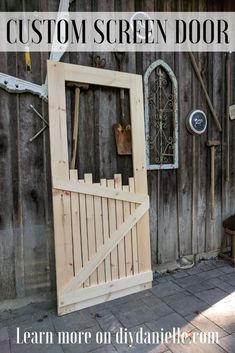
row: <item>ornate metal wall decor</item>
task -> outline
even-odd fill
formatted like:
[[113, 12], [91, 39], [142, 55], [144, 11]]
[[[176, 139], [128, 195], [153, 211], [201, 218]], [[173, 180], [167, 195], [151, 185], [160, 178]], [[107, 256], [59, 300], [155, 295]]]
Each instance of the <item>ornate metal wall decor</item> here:
[[176, 77], [170, 67], [162, 60], [157, 60], [150, 65], [145, 73], [144, 78], [145, 129], [146, 139], [147, 165], [149, 170], [160, 169], [171, 169], [178, 168], [178, 90]]

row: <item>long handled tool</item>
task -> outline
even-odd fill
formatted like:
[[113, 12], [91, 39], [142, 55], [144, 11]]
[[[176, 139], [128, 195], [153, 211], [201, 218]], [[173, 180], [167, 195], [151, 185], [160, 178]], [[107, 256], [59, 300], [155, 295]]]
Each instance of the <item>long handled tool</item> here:
[[218, 131], [222, 132], [222, 128], [215, 111], [213, 107], [212, 103], [209, 96], [204, 82], [194, 56], [190, 51], [189, 54], [191, 61], [192, 65], [204, 92], [206, 99], [207, 102], [210, 109], [211, 113], [213, 117], [218, 130]]
[[70, 169], [75, 169], [77, 152], [78, 139], [79, 119], [79, 112], [80, 94], [80, 90], [82, 89], [86, 90], [90, 87], [89, 86], [88, 84], [82, 84], [71, 82], [67, 84], [70, 87], [75, 87], [75, 102], [74, 113], [73, 128], [72, 147], [72, 156], [70, 164]]
[[220, 141], [216, 140], [208, 140], [207, 145], [210, 149], [211, 159], [211, 184], [210, 188], [211, 196], [211, 219], [214, 220], [215, 216], [214, 212], [215, 206], [215, 148], [220, 145]]

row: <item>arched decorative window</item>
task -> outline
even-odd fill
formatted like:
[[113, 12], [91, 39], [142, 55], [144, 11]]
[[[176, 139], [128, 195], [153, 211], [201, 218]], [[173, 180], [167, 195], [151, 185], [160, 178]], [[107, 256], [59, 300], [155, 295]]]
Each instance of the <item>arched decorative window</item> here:
[[146, 139], [147, 165], [148, 170], [161, 169], [171, 169], [178, 168], [178, 90], [176, 78], [171, 68], [162, 60], [157, 60], [150, 65], [145, 73], [144, 78], [145, 129]]

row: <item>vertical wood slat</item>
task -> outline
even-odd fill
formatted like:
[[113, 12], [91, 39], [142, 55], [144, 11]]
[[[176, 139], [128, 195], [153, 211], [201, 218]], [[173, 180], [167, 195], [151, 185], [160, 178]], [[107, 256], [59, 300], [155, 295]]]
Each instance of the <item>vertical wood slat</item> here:
[[[102, 220], [103, 230], [104, 244], [109, 238], [109, 230], [108, 211], [108, 202], [107, 198], [103, 198], [101, 199], [102, 207]], [[112, 281], [111, 280], [111, 256], [109, 253], [105, 260], [105, 276], [106, 282]], [[101, 185], [102, 187], [106, 187], [107, 186], [107, 182], [106, 179], [101, 179]]]
[[[134, 274], [140, 273], [139, 272], [139, 267], [138, 248], [137, 233], [137, 229], [136, 224], [132, 229], [131, 231], [132, 241], [133, 260], [133, 270]], [[134, 178], [129, 178], [129, 186], [130, 192], [134, 192], [135, 190], [134, 182]], [[131, 213], [133, 213], [136, 207], [134, 203], [131, 203]]]
[[[78, 193], [72, 192], [71, 193], [71, 206], [72, 228], [73, 245], [74, 267], [74, 272], [75, 276], [78, 275], [78, 274], [82, 267], [82, 260], [81, 239], [81, 234], [80, 227], [81, 221], [80, 216], [79, 195]], [[77, 170], [70, 170], [70, 180], [78, 181], [78, 179]]]
[[[124, 240], [125, 246], [125, 254], [126, 272], [126, 276], [131, 276], [133, 273], [133, 265], [132, 248], [132, 244], [131, 231], [125, 236]], [[123, 213], [124, 223], [126, 219], [130, 215], [131, 203], [129, 202], [123, 202]], [[126, 185], [122, 187], [123, 191], [129, 191], [129, 187], [130, 186]]]
[[[122, 239], [119, 243], [117, 247], [118, 249], [118, 264], [119, 274], [119, 278], [123, 278], [126, 274], [125, 258], [125, 254], [124, 239]], [[117, 229], [123, 222], [123, 208], [122, 201], [116, 201], [116, 217], [117, 219], [116, 223]], [[114, 185], [116, 189], [121, 189], [122, 187], [122, 179], [121, 174], [115, 174], [114, 177]]]
[[[108, 203], [109, 223], [109, 233], [112, 233], [116, 228], [116, 218], [115, 205], [115, 201], [111, 199], [108, 199]], [[111, 253], [111, 274], [112, 280], [118, 279], [118, 257], [117, 246]], [[114, 180], [107, 180], [107, 186], [110, 188], [114, 188]]]
[[[95, 234], [96, 238], [97, 252], [98, 252], [101, 246], [102, 246], [104, 242], [102, 220], [102, 208], [101, 197], [94, 196], [94, 202], [95, 222]], [[104, 283], [105, 281], [105, 273], [104, 260], [98, 267], [97, 271], [98, 277], [98, 283]], [[95, 183], [94, 185], [100, 185], [99, 183]]]
[[[79, 196], [80, 202], [80, 210], [81, 230], [81, 236], [82, 252], [83, 268], [88, 262], [88, 245], [87, 232], [86, 213], [86, 197], [84, 194], [80, 194]], [[89, 283], [89, 278], [88, 280], [84, 282], [84, 287], [89, 287], [90, 281]], [[77, 182], [81, 183], [84, 183], [84, 180], [80, 180]]]
[[[133, 172], [135, 184], [135, 192], [139, 193], [148, 194], [147, 185], [146, 155], [145, 144], [145, 132], [144, 124], [143, 93], [142, 95], [143, 89], [142, 76], [136, 75], [135, 79], [133, 79], [132, 86], [130, 90], [130, 101], [131, 121], [132, 131], [135, 131], [132, 134], [132, 142], [133, 164]], [[148, 272], [151, 268], [151, 258], [149, 230], [149, 213], [147, 212], [139, 221], [137, 225], [138, 248], [139, 262], [139, 268], [140, 272]]]
[[[88, 247], [88, 249], [89, 261], [95, 255], [96, 251], [95, 227], [94, 216], [94, 197], [90, 195], [86, 195], [86, 206], [87, 226]], [[93, 285], [97, 284], [97, 269], [90, 277], [90, 284]], [[90, 184], [92, 184], [92, 174], [86, 174], [85, 173], [84, 178], [85, 183]]]
[[[64, 65], [58, 65], [52, 61], [48, 65], [48, 81], [50, 84], [48, 88], [49, 106], [49, 114], [51, 163], [52, 175], [64, 178], [69, 180], [68, 155], [67, 136], [66, 113], [65, 89], [62, 89], [65, 85], [64, 72]], [[72, 279], [74, 274], [73, 269], [72, 235], [71, 222], [71, 216], [70, 193], [54, 191], [53, 194], [53, 205], [54, 219], [56, 260], [57, 278], [57, 290], [58, 294], [70, 279]], [[58, 86], [62, 88], [59, 90], [58, 91]]]

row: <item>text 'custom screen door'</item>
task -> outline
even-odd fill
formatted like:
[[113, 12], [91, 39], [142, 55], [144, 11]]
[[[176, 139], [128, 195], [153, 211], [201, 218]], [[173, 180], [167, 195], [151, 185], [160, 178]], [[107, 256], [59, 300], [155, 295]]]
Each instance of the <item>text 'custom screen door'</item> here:
[[[48, 61], [49, 117], [52, 182], [54, 224], [55, 242], [58, 314], [61, 315], [136, 292], [151, 287], [152, 276], [150, 251], [149, 216], [148, 217], [149, 201], [147, 193], [147, 177], [146, 170], [142, 78], [138, 75], [63, 63]], [[79, 181], [77, 170], [69, 170], [67, 131], [66, 102], [65, 85], [66, 81], [129, 89], [132, 133], [133, 178], [129, 178], [129, 185], [122, 185], [121, 174], [115, 174], [113, 179], [101, 179], [99, 183], [93, 183], [91, 174], [85, 174], [83, 179]]]

